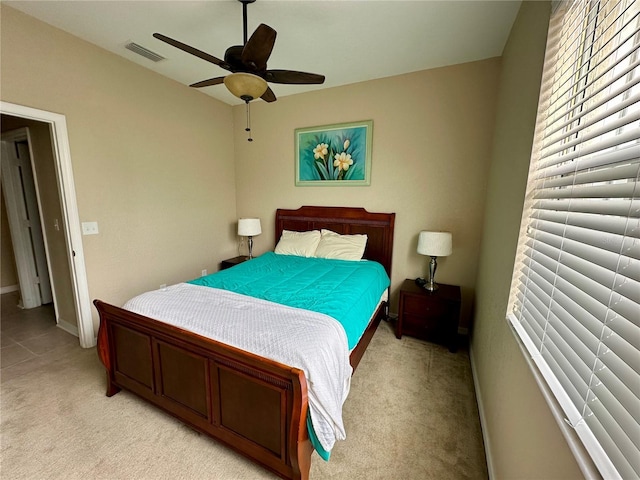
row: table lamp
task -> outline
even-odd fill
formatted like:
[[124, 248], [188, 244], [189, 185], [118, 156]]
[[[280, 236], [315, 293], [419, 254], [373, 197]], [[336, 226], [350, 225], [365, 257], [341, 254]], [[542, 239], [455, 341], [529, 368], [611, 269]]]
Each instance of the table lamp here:
[[259, 218], [240, 218], [238, 222], [238, 235], [248, 237], [249, 259], [253, 259], [252, 252], [253, 241], [252, 237], [261, 234], [261, 226]]
[[437, 257], [442, 256], [449, 256], [452, 252], [452, 234], [449, 232], [441, 232], [421, 231], [419, 235], [417, 250], [419, 254], [430, 256], [431, 258], [429, 265], [429, 279], [422, 287], [429, 291], [433, 292], [437, 290], [438, 286], [435, 282], [435, 275], [437, 267]]

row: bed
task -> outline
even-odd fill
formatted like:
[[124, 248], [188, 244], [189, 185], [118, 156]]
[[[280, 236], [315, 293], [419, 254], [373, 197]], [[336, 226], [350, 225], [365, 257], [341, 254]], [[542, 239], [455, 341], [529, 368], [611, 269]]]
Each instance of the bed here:
[[[107, 372], [107, 396], [112, 396], [122, 389], [128, 390], [176, 417], [189, 426], [225, 444], [283, 478], [308, 479], [313, 448], [307, 425], [309, 393], [304, 371], [125, 309], [96, 300], [95, 305], [100, 315], [100, 326], [98, 336], [98, 355]], [[279, 239], [284, 230], [298, 232], [325, 229], [342, 234], [366, 234], [368, 238], [364, 258], [380, 263], [390, 278], [395, 214], [371, 213], [361, 208], [327, 207], [302, 207], [296, 210], [276, 210], [275, 238]], [[350, 351], [349, 362], [354, 371], [360, 361], [381, 319], [388, 314], [388, 302], [382, 301], [355, 347]]]

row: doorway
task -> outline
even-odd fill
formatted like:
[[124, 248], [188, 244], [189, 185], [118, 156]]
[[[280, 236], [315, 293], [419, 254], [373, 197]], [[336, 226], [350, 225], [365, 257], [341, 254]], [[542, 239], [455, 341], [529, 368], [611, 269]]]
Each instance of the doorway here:
[[[83, 251], [79, 217], [77, 207], [65, 117], [62, 115], [0, 101], [0, 114], [13, 116], [48, 130], [47, 142], [52, 157], [47, 166], [50, 170], [53, 184], [54, 197], [48, 192], [50, 201], [41, 203], [56, 203], [59, 208], [57, 216], [48, 216], [43, 211], [47, 228], [51, 227], [60, 231], [63, 240], [58, 255], [49, 255], [49, 263], [54, 297], [58, 297], [61, 306], [67, 297], [69, 307], [75, 317], [77, 327], [69, 323], [66, 327], [77, 329], [80, 345], [85, 348], [94, 346], [96, 342], [94, 332]], [[64, 317], [58, 317], [59, 305], [55, 304], [58, 324], [66, 329]], [[68, 286], [67, 292], [56, 291], [56, 285], [65, 285], [65, 279]], [[36, 181], [36, 192], [41, 197], [47, 193], [42, 191]], [[51, 248], [51, 241], [44, 242]], [[56, 236], [52, 233], [48, 240]], [[61, 266], [61, 262], [66, 268], [66, 272]], [[54, 267], [54, 258], [57, 263]]]

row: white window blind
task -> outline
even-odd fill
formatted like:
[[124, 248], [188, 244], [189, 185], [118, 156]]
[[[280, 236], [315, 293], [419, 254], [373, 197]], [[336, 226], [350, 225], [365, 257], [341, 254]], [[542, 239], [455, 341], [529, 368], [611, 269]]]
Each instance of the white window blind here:
[[551, 19], [523, 217], [509, 304], [508, 318], [561, 407], [569, 425], [573, 427], [603, 478], [640, 479], [640, 30], [640, 0], [577, 0], [562, 3]]

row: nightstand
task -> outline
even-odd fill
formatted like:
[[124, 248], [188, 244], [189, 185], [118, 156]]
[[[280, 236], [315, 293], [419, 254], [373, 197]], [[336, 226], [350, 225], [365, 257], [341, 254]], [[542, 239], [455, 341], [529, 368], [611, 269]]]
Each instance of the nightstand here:
[[439, 284], [439, 289], [431, 293], [415, 283], [415, 279], [406, 279], [400, 287], [399, 310], [396, 326], [396, 336], [399, 340], [403, 334], [423, 339], [446, 344], [451, 352], [455, 352], [457, 348], [459, 318], [460, 316], [461, 291], [459, 286]]
[[249, 256], [238, 256], [233, 258], [227, 259], [222, 261], [220, 265], [220, 270], [223, 270], [234, 266], [244, 262], [244, 261], [248, 260]]

